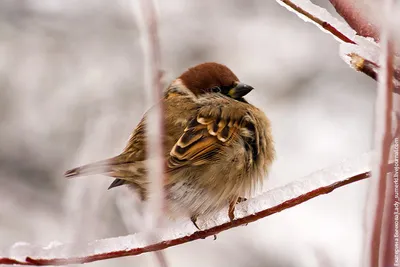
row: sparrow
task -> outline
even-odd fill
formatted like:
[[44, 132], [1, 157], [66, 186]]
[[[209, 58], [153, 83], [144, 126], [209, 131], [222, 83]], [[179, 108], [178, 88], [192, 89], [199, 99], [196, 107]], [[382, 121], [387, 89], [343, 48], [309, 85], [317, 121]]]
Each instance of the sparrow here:
[[[234, 220], [234, 209], [236, 204], [252, 193], [255, 187], [262, 184], [275, 157], [275, 151], [270, 122], [262, 111], [248, 102], [243, 98], [254, 88], [239, 81], [237, 77], [227, 66], [213, 62], [207, 62], [187, 69], [166, 88], [162, 99], [164, 131], [162, 136], [165, 170], [164, 177], [165, 203], [165, 211], [170, 217], [189, 216], [194, 225], [199, 229], [196, 223], [197, 217], [211, 215], [228, 206], [228, 213], [230, 220]], [[126, 146], [122, 153], [114, 157], [68, 170], [64, 175], [69, 178], [97, 174], [101, 174], [115, 178], [108, 189], [126, 185], [138, 193], [142, 201], [148, 200], [148, 187], [146, 147], [146, 126], [148, 122], [145, 114], [132, 133]]]

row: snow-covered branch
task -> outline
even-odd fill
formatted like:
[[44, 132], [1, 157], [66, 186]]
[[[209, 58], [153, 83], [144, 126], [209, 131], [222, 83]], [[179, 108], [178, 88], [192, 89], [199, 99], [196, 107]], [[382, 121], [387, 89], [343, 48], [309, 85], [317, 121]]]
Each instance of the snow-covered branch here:
[[[371, 12], [364, 12], [370, 8], [365, 1], [360, 1], [338, 0], [329, 0], [336, 10], [338, 14], [340, 14], [343, 18], [349, 25], [351, 27], [357, 32], [357, 34], [361, 36], [374, 38], [375, 42], [379, 40], [379, 28], [376, 24], [371, 22], [371, 17], [367, 14]], [[360, 13], [360, 10], [365, 11]]]
[[[329, 0], [338, 11], [351, 26], [341, 22], [335, 18], [326, 10], [312, 3], [308, 0], [275, 0], [280, 4], [296, 14], [306, 21], [311, 21], [323, 30], [333, 35], [336, 39], [340, 41], [340, 45], [341, 55], [344, 61], [348, 63], [353, 69], [364, 73], [377, 81], [379, 66], [378, 61], [380, 53], [379, 45], [372, 40], [363, 37], [372, 37], [379, 41], [379, 32], [377, 28], [374, 24], [367, 20], [365, 16], [358, 10], [359, 6], [352, 2], [341, 0]], [[395, 66], [393, 73], [393, 81], [394, 85], [393, 92], [400, 94], [400, 70], [399, 66]]]
[[217, 234], [228, 229], [253, 222], [265, 217], [292, 207], [309, 200], [320, 195], [329, 193], [338, 188], [369, 177], [370, 175], [369, 169], [371, 154], [367, 153], [357, 158], [344, 161], [338, 165], [318, 171], [304, 178], [284, 186], [273, 189], [259, 196], [238, 204], [235, 211], [235, 220], [230, 222], [225, 209], [212, 218], [199, 218], [198, 222], [203, 231], [198, 231], [189, 221], [175, 228], [157, 230], [159, 239], [152, 243], [148, 241], [145, 234], [141, 233], [120, 237], [98, 240], [85, 245], [79, 244], [61, 244], [55, 243], [44, 248], [35, 247], [27, 244], [14, 246], [9, 252], [0, 254], [0, 264], [48, 265], [61, 265], [77, 263], [84, 263], [113, 258], [140, 254], [148, 252], [161, 250], [169, 247], [204, 238]]
[[[360, 55], [355, 52], [350, 52], [344, 55], [345, 59], [349, 64], [349, 65], [357, 71], [362, 72], [367, 75], [373, 79], [377, 81], [378, 79], [378, 75], [380, 67], [378, 64]], [[399, 69], [395, 69], [394, 71], [393, 69], [393, 77], [392, 82], [393, 80], [393, 92], [397, 94], [400, 94], [400, 71]]]
[[333, 35], [337, 39], [341, 42], [350, 43], [356, 43], [355, 36], [356, 36], [356, 32], [346, 24], [341, 22], [337, 19], [332, 16], [328, 11], [314, 4], [309, 0], [275, 0], [280, 4], [297, 15], [304, 20], [308, 22], [312, 22], [317, 25], [320, 29]]

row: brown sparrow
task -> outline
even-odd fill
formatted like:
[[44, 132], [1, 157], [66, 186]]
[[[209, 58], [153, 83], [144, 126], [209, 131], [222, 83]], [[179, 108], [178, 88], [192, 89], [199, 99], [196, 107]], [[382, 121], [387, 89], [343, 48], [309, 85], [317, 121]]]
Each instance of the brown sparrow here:
[[[199, 215], [211, 215], [229, 204], [229, 217], [233, 221], [235, 204], [244, 196], [250, 194], [256, 185], [263, 181], [274, 158], [275, 153], [269, 120], [262, 111], [247, 102], [243, 97], [251, 91], [252, 87], [240, 82], [236, 75], [227, 67], [221, 64], [210, 62], [190, 68], [172, 82], [166, 90], [163, 99], [165, 128], [163, 137], [165, 157], [165, 197], [166, 213], [172, 217], [181, 216], [189, 216], [197, 228], [196, 219]], [[148, 180], [146, 168], [146, 113], [130, 137], [127, 145], [121, 154], [115, 157], [69, 170], [65, 173], [65, 177], [72, 177], [96, 174], [102, 174], [116, 178], [108, 189], [125, 184], [139, 193], [143, 202], [148, 196]]]

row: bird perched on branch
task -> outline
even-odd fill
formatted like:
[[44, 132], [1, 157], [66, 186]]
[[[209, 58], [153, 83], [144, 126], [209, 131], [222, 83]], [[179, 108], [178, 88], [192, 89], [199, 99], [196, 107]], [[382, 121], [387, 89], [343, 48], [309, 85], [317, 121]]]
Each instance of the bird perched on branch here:
[[[173, 217], [185, 215], [189, 216], [197, 228], [196, 220], [199, 215], [210, 215], [229, 205], [228, 211], [230, 219], [234, 220], [234, 207], [242, 197], [251, 193], [254, 188], [263, 181], [274, 158], [275, 153], [271, 130], [270, 122], [263, 112], [242, 98], [254, 88], [241, 82], [226, 65], [211, 62], [198, 65], [187, 70], [170, 84], [164, 93], [163, 104], [164, 135], [163, 140], [164, 157], [166, 169], [164, 181], [166, 213]], [[146, 126], [147, 122], [146, 113], [131, 135], [127, 145], [121, 154], [115, 157], [68, 170], [65, 174], [66, 177], [72, 177], [97, 174], [102, 174], [116, 178], [108, 188], [126, 185], [138, 192], [144, 202], [148, 197], [148, 180], [146, 168]]]

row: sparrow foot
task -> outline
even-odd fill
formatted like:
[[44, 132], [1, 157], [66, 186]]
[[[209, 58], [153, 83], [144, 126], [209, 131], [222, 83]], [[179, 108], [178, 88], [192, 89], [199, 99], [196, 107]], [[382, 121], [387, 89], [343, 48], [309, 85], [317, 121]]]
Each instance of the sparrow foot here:
[[196, 222], [197, 222], [197, 216], [193, 216], [189, 219], [191, 219], [191, 221], [197, 229], [201, 231], [201, 230], [198, 226]]
[[237, 202], [236, 200], [236, 204], [238, 204], [242, 202], [249, 200], [248, 199], [244, 197], [238, 197]]
[[[230, 219], [230, 221], [233, 221], [235, 218], [234, 214], [235, 206], [235, 205], [248, 200], [247, 199], [247, 198], [242, 197], [238, 197], [237, 199], [231, 202], [230, 202], [228, 211], [228, 215]], [[249, 224], [245, 224], [246, 227]]]
[[[201, 230], [197, 224], [196, 221], [197, 223], [197, 216], [191, 216], [191, 221], [198, 230], [201, 231]], [[215, 235], [213, 235], [215, 241], [217, 238], [217, 236]], [[204, 239], [206, 238], [201, 238]]]

